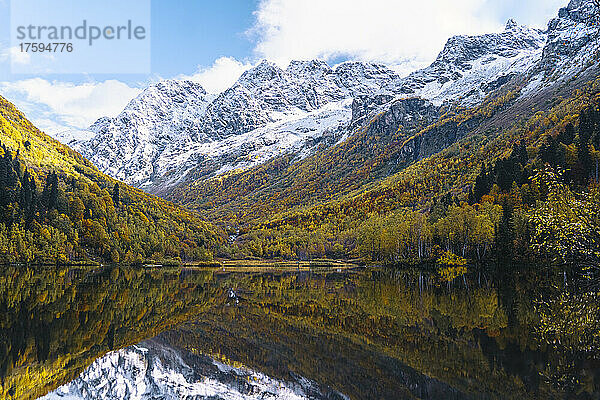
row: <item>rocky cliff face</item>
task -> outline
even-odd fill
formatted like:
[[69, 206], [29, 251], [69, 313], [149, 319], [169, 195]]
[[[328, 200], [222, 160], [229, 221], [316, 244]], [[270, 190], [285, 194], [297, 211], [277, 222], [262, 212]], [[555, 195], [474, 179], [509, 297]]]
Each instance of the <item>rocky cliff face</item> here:
[[541, 60], [535, 68], [536, 78], [550, 83], [565, 77], [569, 77], [585, 69], [598, 60], [599, 45], [600, 13], [594, 0], [571, 0], [568, 6], [559, 10], [559, 16], [549, 21], [547, 33], [548, 38], [543, 50]]
[[323, 61], [292, 61], [285, 70], [266, 60], [245, 72], [232, 87], [217, 95], [208, 95], [199, 85], [192, 82], [166, 81], [150, 87], [136, 99], [116, 118], [103, 118], [90, 127], [93, 138], [70, 143], [106, 173], [151, 192], [162, 194], [179, 183], [249, 168], [286, 153], [302, 159], [322, 147], [334, 145], [348, 137], [378, 114], [386, 112], [396, 100], [416, 97], [427, 100], [436, 107], [473, 107], [516, 78], [528, 83], [521, 93], [525, 96], [574, 75], [596, 62], [598, 53], [598, 13], [594, 0], [573, 0], [549, 23], [547, 31], [528, 28], [510, 20], [502, 32], [476, 36], [457, 36], [450, 39], [432, 65], [402, 78], [384, 65], [358, 62], [346, 62], [332, 68]]

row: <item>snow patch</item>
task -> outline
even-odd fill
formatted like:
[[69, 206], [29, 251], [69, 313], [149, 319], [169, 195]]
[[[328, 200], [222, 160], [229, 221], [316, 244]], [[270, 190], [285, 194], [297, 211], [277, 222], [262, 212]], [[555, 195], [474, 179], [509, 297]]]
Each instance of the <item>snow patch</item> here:
[[[250, 400], [267, 398], [289, 400], [332, 398], [319, 395], [319, 386], [311, 380], [297, 376], [295, 383], [284, 382], [244, 367], [234, 367], [215, 360], [198, 357], [193, 367], [184, 361], [179, 352], [169, 347], [150, 341], [143, 345], [133, 346], [109, 353], [93, 362], [80, 376], [73, 381], [40, 398], [42, 400], [81, 400], [85, 399], [134, 400], [200, 398], [210, 398], [228, 400]], [[336, 399], [348, 399], [343, 394], [335, 393]]]

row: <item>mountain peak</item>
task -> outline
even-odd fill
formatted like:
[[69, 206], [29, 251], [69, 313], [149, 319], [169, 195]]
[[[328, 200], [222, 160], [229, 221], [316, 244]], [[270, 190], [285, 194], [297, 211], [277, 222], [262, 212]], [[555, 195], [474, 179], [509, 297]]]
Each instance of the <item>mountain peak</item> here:
[[286, 69], [286, 72], [293, 75], [298, 77], [310, 75], [315, 76], [321, 76], [328, 73], [332, 72], [331, 68], [325, 61], [317, 59], [309, 60], [292, 60]]
[[276, 64], [265, 59], [261, 61], [258, 65], [244, 72], [239, 79], [238, 82], [243, 83], [247, 83], [258, 84], [258, 82], [266, 82], [270, 81], [274, 79], [280, 79], [284, 73], [284, 71], [276, 65]]
[[288, 68], [296, 66], [311, 67], [316, 68], [329, 67], [329, 66], [326, 61], [318, 59], [313, 59], [311, 60], [293, 60], [289, 62]]
[[341, 76], [345, 77], [353, 75], [358, 77], [359, 76], [368, 79], [379, 77], [388, 77], [385, 79], [397, 79], [398, 77], [396, 73], [384, 64], [358, 61], [347, 61], [340, 64], [335, 67], [335, 73]]
[[506, 31], [513, 30], [518, 27], [518, 25], [516, 21], [512, 18], [507, 21], [505, 28]]
[[559, 11], [559, 18], [566, 18], [576, 22], [593, 23], [598, 21], [599, 5], [595, 0], [571, 0], [567, 7], [561, 8]]
[[206, 91], [199, 83], [189, 80], [166, 79], [150, 85], [147, 89], [143, 91], [136, 97], [130, 101], [123, 112], [132, 111], [140, 112], [142, 109], [145, 114], [148, 109], [157, 108], [162, 108], [165, 112], [173, 107], [184, 108], [190, 105], [198, 106], [200, 104], [205, 102]]
[[150, 86], [150, 87], [154, 87], [161, 92], [165, 92], [169, 94], [178, 93], [181, 91], [186, 92], [196, 92], [203, 95], [207, 94], [206, 90], [202, 86], [200, 83], [194, 81], [188, 80], [167, 79]]
[[514, 51], [538, 49], [542, 47], [545, 41], [545, 35], [539, 30], [524, 26], [520, 26], [511, 18], [506, 25], [506, 30], [501, 33], [494, 33], [475, 36], [463, 35], [454, 36], [450, 38], [436, 59], [436, 63], [445, 63], [464, 64], [465, 62], [472, 61], [479, 57], [501, 53], [505, 53], [509, 50]]

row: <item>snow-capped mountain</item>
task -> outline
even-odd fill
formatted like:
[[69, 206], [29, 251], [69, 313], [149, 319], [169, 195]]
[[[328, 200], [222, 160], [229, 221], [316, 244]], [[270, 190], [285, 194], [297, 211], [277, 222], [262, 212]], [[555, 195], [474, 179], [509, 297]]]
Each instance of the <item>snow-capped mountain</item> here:
[[525, 27], [510, 19], [502, 32], [476, 36], [457, 36], [449, 39], [442, 51], [430, 66], [402, 78], [385, 65], [359, 62], [346, 62], [331, 68], [325, 61], [292, 61], [285, 70], [266, 60], [245, 72], [232, 87], [217, 95], [208, 95], [197, 83], [169, 80], [150, 86], [115, 118], [102, 118], [89, 128], [94, 137], [69, 143], [106, 173], [150, 192], [163, 194], [180, 182], [199, 179], [254, 166], [281, 154], [289, 153], [298, 158], [306, 157], [322, 146], [334, 145], [350, 135], [376, 113], [384, 111], [394, 100], [416, 96], [425, 99], [437, 106], [446, 105], [474, 106], [512, 79], [519, 78], [530, 81], [523, 94], [574, 74], [595, 60], [598, 27], [593, 0], [574, 0], [549, 23], [547, 31]]
[[591, 67], [597, 66], [600, 54], [600, 10], [594, 0], [571, 0], [567, 7], [561, 8], [557, 17], [551, 20], [548, 25], [547, 36], [547, 41], [544, 47], [540, 61], [533, 67], [529, 85], [523, 90], [524, 94], [553, 85], [559, 84], [576, 76], [583, 71]]
[[220, 399], [224, 400], [279, 399], [293, 400], [310, 399], [348, 399], [344, 395], [326, 388], [324, 394], [320, 385], [301, 376], [292, 376], [290, 381], [281, 381], [243, 367], [232, 367], [205, 356], [199, 356], [174, 349], [156, 340], [149, 340], [137, 345], [109, 353], [93, 362], [79, 377], [41, 398], [45, 400], [75, 400], [82, 399], [125, 400], [164, 399]]
[[402, 81], [401, 92], [425, 98], [438, 105], [451, 100], [458, 100], [463, 105], [468, 106], [478, 104], [489, 94], [518, 74], [530, 70], [540, 59], [547, 36], [543, 31], [519, 25], [512, 19], [507, 22], [504, 32], [475, 36], [455, 36], [448, 40], [444, 48], [437, 58], [430, 66], [411, 74]]
[[148, 88], [128, 104], [124, 111], [115, 118], [101, 118], [88, 129], [95, 134], [88, 141], [70, 142], [91, 160], [101, 171], [125, 181], [140, 184], [155, 177], [156, 173], [154, 164], [164, 152], [177, 152], [187, 148], [190, 144], [209, 139], [202, 128], [202, 118], [211, 99], [212, 99], [200, 85], [194, 82], [170, 80], [161, 82]]
[[96, 134], [89, 140], [69, 143], [106, 173], [133, 185], [152, 191], [162, 190], [180, 181], [194, 168], [196, 174], [204, 175], [252, 166], [283, 153], [293, 151], [307, 151], [326, 135], [334, 136], [350, 122], [352, 99], [359, 95], [371, 95], [385, 90], [386, 86], [399, 78], [393, 71], [382, 65], [354, 62], [344, 63], [333, 69], [322, 61], [292, 62], [285, 71], [272, 63], [263, 61], [251, 70], [245, 72], [231, 88], [212, 98], [196, 83], [170, 80], [151, 86], [129, 104], [117, 118], [102, 118], [89, 128]]
[[378, 92], [391, 81], [398, 77], [394, 72], [382, 65], [362, 63], [345, 63], [332, 70], [324, 61], [312, 61], [293, 61], [285, 71], [269, 61], [263, 61], [255, 67], [245, 72], [233, 86], [221, 94], [210, 104], [204, 117], [206, 130], [215, 138], [219, 138], [247, 132], [270, 123], [293, 119], [302, 114], [315, 111], [330, 103], [353, 97], [358, 94], [373, 94]]

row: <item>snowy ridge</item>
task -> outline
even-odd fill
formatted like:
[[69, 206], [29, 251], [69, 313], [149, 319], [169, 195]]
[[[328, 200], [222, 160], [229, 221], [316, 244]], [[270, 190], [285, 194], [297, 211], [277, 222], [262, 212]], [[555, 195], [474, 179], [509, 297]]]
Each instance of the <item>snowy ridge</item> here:
[[102, 118], [89, 128], [97, 134], [91, 139], [69, 143], [106, 173], [118, 179], [150, 191], [163, 190], [183, 180], [190, 171], [199, 165], [208, 166], [200, 173], [210, 175], [235, 169], [248, 168], [285, 152], [300, 151], [305, 154], [326, 133], [333, 134], [348, 124], [351, 118], [351, 103], [354, 96], [376, 94], [399, 76], [383, 65], [349, 62], [332, 69], [322, 61], [293, 62], [284, 70], [264, 60], [251, 70], [245, 72], [231, 88], [212, 98], [197, 83], [168, 80], [151, 86], [129, 104], [117, 118]]
[[247, 400], [264, 398], [290, 400], [313, 399], [349, 399], [342, 394], [328, 390], [326, 394], [321, 393], [319, 384], [305, 378], [294, 376], [290, 382], [285, 382], [271, 378], [261, 373], [242, 367], [233, 367], [211, 359], [207, 357], [181, 353], [177, 350], [156, 341], [150, 340], [135, 346], [112, 352], [93, 362], [79, 377], [41, 398], [45, 400], [82, 400], [97, 399], [120, 400], [169, 399], [198, 399]]
[[534, 70], [535, 75], [525, 93], [536, 89], [569, 79], [597, 62], [600, 51], [599, 31], [600, 27], [600, 13], [594, 1], [590, 0], [571, 0], [568, 6], [560, 9], [558, 17], [551, 20], [548, 25], [548, 39], [543, 51], [542, 58]]
[[458, 99], [463, 106], [470, 106], [480, 103], [491, 92], [501, 86], [514, 76], [528, 71], [540, 60], [547, 35], [540, 30], [518, 25], [514, 20], [508, 20], [505, 31], [501, 33], [476, 36], [456, 36], [448, 40], [444, 48], [435, 61], [427, 68], [414, 72], [402, 81], [401, 92], [432, 100], [433, 104], [440, 105], [445, 102]]
[[124, 181], [138, 184], [155, 176], [154, 163], [164, 151], [180, 151], [190, 144], [207, 138], [200, 126], [206, 108], [212, 98], [199, 84], [188, 81], [173, 81], [164, 81], [150, 87], [130, 102], [123, 112], [115, 118], [101, 118], [88, 129], [95, 133], [94, 137], [86, 141], [71, 143], [73, 147], [89, 158], [101, 171]]
[[[476, 36], [451, 37], [432, 65], [402, 78], [385, 65], [359, 62], [346, 62], [332, 68], [323, 61], [292, 61], [285, 70], [266, 60], [245, 72], [232, 87], [215, 96], [208, 95], [197, 83], [168, 80], [149, 87], [116, 118], [102, 118], [89, 128], [94, 137], [69, 143], [107, 174], [150, 192], [163, 194], [179, 183], [208, 178], [234, 170], [244, 170], [286, 153], [299, 158], [311, 155], [319, 145], [331, 146], [347, 138], [361, 123], [369, 120], [368, 115], [352, 115], [355, 110], [381, 112], [396, 99], [419, 97], [430, 101], [437, 106], [450, 103], [468, 107], [478, 104], [499, 88], [516, 78], [529, 79], [529, 85], [522, 91], [525, 95], [574, 75], [597, 61], [598, 47], [598, 25], [594, 0], [573, 0], [549, 23], [547, 31], [529, 28], [509, 19], [503, 32]], [[358, 100], [361, 107], [353, 105]]]

